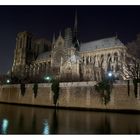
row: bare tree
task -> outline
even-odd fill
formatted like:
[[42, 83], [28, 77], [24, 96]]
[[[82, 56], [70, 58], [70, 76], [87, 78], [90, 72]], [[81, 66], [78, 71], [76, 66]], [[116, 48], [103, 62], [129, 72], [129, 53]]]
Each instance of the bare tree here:
[[138, 84], [140, 81], [140, 33], [138, 36], [137, 34], [137, 38], [136, 40], [132, 42], [127, 44], [126, 47], [127, 45], [127, 53], [125, 57], [125, 61], [122, 64], [122, 69], [121, 73], [124, 78], [128, 80], [131, 80], [129, 79], [133, 80], [134, 89], [135, 97], [137, 97]]

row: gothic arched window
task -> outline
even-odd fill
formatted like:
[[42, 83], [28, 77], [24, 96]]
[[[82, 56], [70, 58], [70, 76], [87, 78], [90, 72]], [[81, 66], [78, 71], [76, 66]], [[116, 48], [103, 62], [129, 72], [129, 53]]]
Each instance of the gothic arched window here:
[[89, 62], [88, 59], [89, 61], [89, 57], [86, 57], [86, 64], [90, 63]]
[[107, 60], [109, 60], [111, 56], [110, 53], [109, 53], [107, 57]]
[[20, 48], [22, 48], [22, 39], [20, 39]]
[[108, 61], [108, 64], [107, 71], [111, 71], [111, 56]]
[[93, 63], [95, 66], [96, 58], [96, 54], [93, 59]]
[[84, 55], [82, 59], [83, 61], [84, 64]]
[[116, 51], [114, 54], [114, 61], [117, 62], [118, 62], [118, 53]]
[[104, 60], [104, 55], [102, 53], [101, 58], [101, 67], [102, 67]]

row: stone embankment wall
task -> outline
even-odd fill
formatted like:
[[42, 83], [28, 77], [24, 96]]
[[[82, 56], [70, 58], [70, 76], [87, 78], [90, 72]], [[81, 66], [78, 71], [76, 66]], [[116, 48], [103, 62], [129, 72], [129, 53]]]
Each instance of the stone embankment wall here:
[[[60, 93], [57, 106], [64, 107], [78, 108], [93, 109], [105, 109], [134, 110], [139, 110], [140, 112], [140, 98], [135, 98], [133, 90], [133, 86], [131, 83], [130, 88], [130, 95], [128, 95], [127, 89], [127, 85], [124, 81], [124, 83], [117, 83], [113, 85], [113, 89], [111, 93], [111, 97], [110, 102], [106, 105], [104, 105], [102, 95], [96, 91], [94, 87], [95, 83], [95, 82], [73, 82], [69, 83], [60, 83]], [[21, 85], [4, 85], [0, 86], [0, 102], [10, 103], [25, 104], [31, 105], [50, 106], [54, 106], [53, 103], [53, 94], [51, 90], [51, 84], [38, 84], [38, 91], [37, 96], [38, 97], [34, 98], [33, 89], [33, 84], [27, 84], [26, 87], [25, 95], [23, 96], [21, 95], [20, 86]], [[138, 88], [138, 92], [140, 91]]]

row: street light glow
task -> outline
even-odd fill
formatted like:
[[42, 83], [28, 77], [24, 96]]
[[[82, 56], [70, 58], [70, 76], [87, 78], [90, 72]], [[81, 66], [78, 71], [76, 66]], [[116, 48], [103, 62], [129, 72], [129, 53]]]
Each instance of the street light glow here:
[[7, 134], [9, 122], [7, 119], [3, 119], [2, 122], [2, 134]]
[[46, 80], [50, 80], [50, 77], [48, 76], [47, 75]]
[[44, 122], [44, 127], [43, 134], [47, 135], [48, 133], [49, 135], [49, 128], [48, 121], [46, 119]]
[[112, 73], [110, 71], [108, 74], [109, 77], [112, 77]]
[[46, 76], [45, 75], [44, 80], [50, 81], [51, 79], [51, 77], [50, 76]]
[[10, 80], [8, 78], [6, 82], [9, 83], [10, 83]]

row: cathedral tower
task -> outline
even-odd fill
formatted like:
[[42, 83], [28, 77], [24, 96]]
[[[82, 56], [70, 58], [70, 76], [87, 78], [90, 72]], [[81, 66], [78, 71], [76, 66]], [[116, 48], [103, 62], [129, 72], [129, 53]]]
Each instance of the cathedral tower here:
[[77, 16], [77, 12], [76, 10], [75, 15], [74, 28], [74, 38], [77, 39], [77, 35], [78, 31], [77, 27], [78, 23]]
[[31, 49], [31, 41], [32, 35], [30, 33], [23, 31], [25, 32], [21, 32], [17, 34], [16, 43], [16, 48], [14, 52], [14, 60], [12, 68], [12, 76], [16, 76], [15, 75], [19, 77], [23, 77], [25, 73], [25, 68], [27, 63], [28, 64], [30, 62], [31, 58], [30, 59], [31, 55], [30, 57]]

